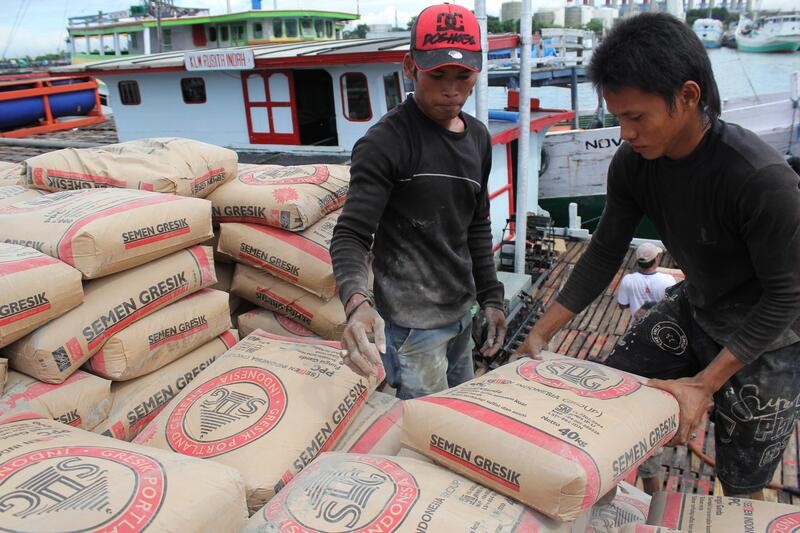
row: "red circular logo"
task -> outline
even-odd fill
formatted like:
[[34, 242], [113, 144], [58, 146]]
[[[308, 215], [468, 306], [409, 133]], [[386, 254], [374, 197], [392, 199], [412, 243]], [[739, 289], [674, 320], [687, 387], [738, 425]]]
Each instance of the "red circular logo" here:
[[41, 449], [8, 460], [0, 465], [0, 531], [43, 533], [68, 530], [73, 532], [98, 531], [136, 532], [145, 529], [156, 516], [164, 499], [166, 482], [163, 466], [151, 457], [128, 450], [93, 446], [77, 446]]
[[575, 359], [554, 359], [552, 360], [539, 360], [527, 361], [517, 367], [517, 373], [526, 380], [538, 382], [557, 389], [568, 390], [582, 397], [590, 397], [604, 400], [616, 398], [627, 395], [639, 389], [643, 385], [630, 376], [599, 364]]
[[231, 370], [200, 385], [189, 393], [178, 405], [170, 415], [166, 427], [167, 442], [175, 452], [201, 458], [213, 457], [232, 451], [264, 436], [280, 422], [287, 406], [287, 395], [284, 386], [278, 377], [266, 370], [256, 367], [244, 367]]
[[324, 183], [329, 178], [329, 169], [324, 165], [302, 165], [298, 166], [274, 166], [254, 172], [244, 172], [238, 176], [239, 181], [249, 185], [278, 185], [309, 184], [318, 185]]
[[394, 531], [405, 519], [419, 497], [419, 487], [413, 476], [396, 463], [384, 457], [346, 454], [337, 454], [318, 459], [308, 467], [263, 508], [262, 517], [282, 531], [294, 531], [300, 533], [334, 533], [364, 531]]
[[795, 533], [800, 531], [800, 512], [796, 512], [792, 513], [786, 514], [772, 520], [766, 529], [768, 533]]

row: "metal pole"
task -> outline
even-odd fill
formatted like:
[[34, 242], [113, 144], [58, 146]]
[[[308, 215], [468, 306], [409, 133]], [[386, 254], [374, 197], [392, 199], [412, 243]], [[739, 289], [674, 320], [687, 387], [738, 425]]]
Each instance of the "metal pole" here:
[[161, 0], [154, 0], [156, 7], [157, 32], [157, 52], [160, 53], [162, 52], [162, 38], [161, 15]]
[[476, 118], [488, 126], [488, 67], [487, 63], [488, 57], [488, 38], [486, 4], [485, 0], [475, 0], [475, 14], [478, 21], [480, 29], [481, 47], [483, 59], [482, 63], [483, 67], [479, 74], [476, 89], [476, 97], [475, 106]]
[[[520, 40], [520, 63], [519, 128], [517, 178], [515, 232], [515, 273], [525, 274], [525, 263], [527, 234], [528, 180], [528, 171], [530, 151], [530, 99], [531, 77], [531, 50], [532, 28], [531, 0], [522, 0], [521, 13]], [[538, 198], [534, 198], [532, 209], [538, 213]]]
[[575, 66], [570, 67], [570, 80], [571, 102], [572, 108], [575, 112], [573, 123], [575, 128], [578, 129], [580, 127], [579, 123], [578, 82], [577, 71]]

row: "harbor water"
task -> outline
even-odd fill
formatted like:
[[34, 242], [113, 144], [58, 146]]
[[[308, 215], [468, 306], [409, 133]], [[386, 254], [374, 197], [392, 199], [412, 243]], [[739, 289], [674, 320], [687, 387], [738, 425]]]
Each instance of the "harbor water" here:
[[[785, 54], [747, 53], [728, 48], [708, 49], [708, 51], [722, 100], [733, 98], [760, 96], [777, 93], [789, 93], [790, 72], [800, 71], [800, 52]], [[542, 107], [569, 109], [572, 107], [569, 88], [547, 87], [532, 88], [532, 96], [540, 99]], [[597, 106], [597, 97], [590, 83], [581, 83], [578, 90], [578, 108], [582, 111], [591, 111]], [[489, 93], [489, 108], [504, 108], [506, 103], [506, 89], [492, 87]]]

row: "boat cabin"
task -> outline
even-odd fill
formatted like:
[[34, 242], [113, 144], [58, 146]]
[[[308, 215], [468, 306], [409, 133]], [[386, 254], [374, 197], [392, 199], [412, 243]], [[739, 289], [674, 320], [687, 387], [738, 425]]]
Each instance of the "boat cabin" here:
[[205, 50], [270, 43], [341, 39], [344, 24], [359, 18], [357, 14], [316, 10], [262, 10], [255, 5], [253, 10], [219, 15], [209, 15], [207, 9], [182, 8], [166, 5], [159, 21], [142, 6], [132, 6], [130, 10], [70, 18], [68, 28], [70, 52], [73, 64], [95, 61], [111, 56], [138, 56], [170, 51]]

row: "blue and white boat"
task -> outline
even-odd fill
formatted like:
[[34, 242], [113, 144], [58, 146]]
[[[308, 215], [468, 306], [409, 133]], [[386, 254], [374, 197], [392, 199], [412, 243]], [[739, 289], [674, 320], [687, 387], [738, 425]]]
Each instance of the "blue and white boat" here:
[[692, 28], [695, 33], [700, 39], [706, 48], [719, 48], [721, 45], [723, 34], [723, 25], [721, 21], [711, 18], [701, 18], [694, 21]]

